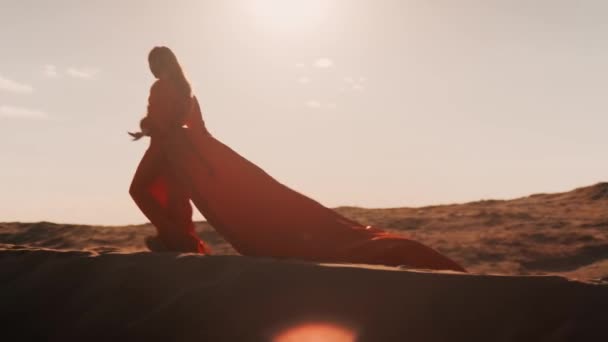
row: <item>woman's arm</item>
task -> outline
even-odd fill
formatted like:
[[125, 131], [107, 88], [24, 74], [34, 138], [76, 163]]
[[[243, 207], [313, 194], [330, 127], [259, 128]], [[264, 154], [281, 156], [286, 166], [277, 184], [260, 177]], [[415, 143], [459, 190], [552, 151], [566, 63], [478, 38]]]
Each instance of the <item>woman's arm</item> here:
[[181, 127], [185, 118], [185, 114], [191, 103], [186, 98], [182, 99], [173, 86], [168, 80], [160, 80], [155, 82], [151, 89], [149, 99], [147, 116], [140, 123], [142, 130], [147, 130], [151, 136], [160, 137], [164, 136], [175, 129]]
[[148, 99], [147, 114], [140, 121], [140, 132], [128, 132], [129, 135], [133, 137], [133, 140], [138, 140], [144, 136], [161, 135], [164, 129], [163, 118], [170, 114], [169, 106], [167, 104], [167, 98], [166, 89], [163, 89], [164, 85], [161, 81], [157, 81], [152, 85]]
[[182, 123], [185, 118], [185, 114], [191, 104], [191, 101], [181, 101], [169, 81], [165, 81], [157, 80], [151, 88], [148, 100], [147, 114], [140, 122], [141, 132], [133, 133], [129, 133], [136, 141], [144, 136], [162, 137], [175, 128], [181, 127]]

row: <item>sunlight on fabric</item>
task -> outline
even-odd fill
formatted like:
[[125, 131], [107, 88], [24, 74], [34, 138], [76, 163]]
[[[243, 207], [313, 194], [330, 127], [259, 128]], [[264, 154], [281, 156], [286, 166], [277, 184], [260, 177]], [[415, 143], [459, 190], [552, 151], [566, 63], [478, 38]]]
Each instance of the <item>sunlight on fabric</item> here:
[[356, 334], [351, 330], [334, 324], [326, 323], [306, 323], [285, 330], [281, 332], [274, 337], [273, 342], [314, 342], [318, 341], [329, 342], [354, 342], [356, 338]]
[[256, 21], [261, 25], [278, 32], [290, 31], [295, 32], [314, 29], [320, 25], [327, 16], [329, 7], [328, 1], [324, 0], [254, 0], [249, 3], [251, 13]]

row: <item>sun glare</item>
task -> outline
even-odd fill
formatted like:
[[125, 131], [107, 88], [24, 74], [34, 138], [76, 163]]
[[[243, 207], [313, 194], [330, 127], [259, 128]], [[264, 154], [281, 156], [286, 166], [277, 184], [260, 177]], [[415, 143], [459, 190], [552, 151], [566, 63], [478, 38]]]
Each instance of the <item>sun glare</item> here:
[[318, 27], [326, 18], [329, 7], [327, 0], [255, 0], [250, 2], [250, 9], [254, 19], [262, 26], [274, 31], [283, 32], [292, 32], [312, 30]]

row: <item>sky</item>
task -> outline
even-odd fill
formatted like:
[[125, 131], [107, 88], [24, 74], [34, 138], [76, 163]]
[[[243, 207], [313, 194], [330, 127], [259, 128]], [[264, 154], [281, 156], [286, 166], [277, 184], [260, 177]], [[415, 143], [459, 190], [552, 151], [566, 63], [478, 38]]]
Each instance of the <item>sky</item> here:
[[129, 184], [148, 141], [131, 142], [126, 132], [138, 128], [139, 119], [144, 116], [152, 78], [147, 65], [147, 54], [152, 47], [165, 44], [175, 51], [200, 101], [207, 126], [213, 135], [285, 184], [331, 207], [356, 206], [373, 208], [434, 205], [486, 199], [508, 199], [541, 192], [565, 191], [608, 180], [608, 159], [605, 152], [608, 122], [608, 3], [604, 1], [518, 0], [247, 0], [52, 1], [0, 0], [0, 221], [45, 221], [105, 225], [142, 223], [146, 221], [128, 195]]

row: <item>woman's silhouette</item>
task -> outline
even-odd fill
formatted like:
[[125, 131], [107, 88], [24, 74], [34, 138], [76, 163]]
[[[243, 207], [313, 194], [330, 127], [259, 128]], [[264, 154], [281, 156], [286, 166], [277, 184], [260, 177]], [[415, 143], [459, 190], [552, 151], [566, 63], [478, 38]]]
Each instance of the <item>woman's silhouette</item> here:
[[334, 211], [280, 183], [258, 167], [213, 137], [206, 129], [197, 99], [191, 95], [191, 89], [173, 52], [168, 47], [154, 47], [149, 54], [150, 70], [157, 79], [151, 88], [147, 115], [140, 123], [142, 132], [130, 133], [136, 140], [147, 134], [151, 137], [151, 142], [138, 167], [129, 191], [136, 203], [158, 231], [158, 237], [147, 241], [149, 248], [186, 252], [209, 253], [209, 248], [195, 235], [190, 199], [207, 220], [239, 253], [246, 255], [330, 262], [346, 262], [391, 265], [404, 265], [415, 268], [464, 270], [460, 265], [430, 248], [412, 240], [349, 220]]

